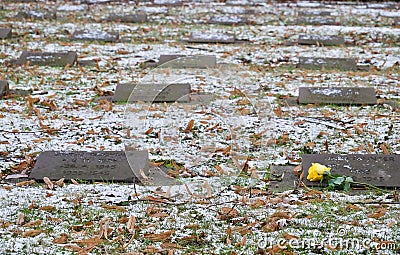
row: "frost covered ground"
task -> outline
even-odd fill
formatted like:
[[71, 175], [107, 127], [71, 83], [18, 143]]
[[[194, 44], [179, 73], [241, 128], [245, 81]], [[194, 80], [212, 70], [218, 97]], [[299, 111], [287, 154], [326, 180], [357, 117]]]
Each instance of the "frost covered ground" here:
[[[87, 5], [75, 2], [16, 3], [11, 1], [0, 4], [0, 26], [13, 28], [13, 38], [2, 40], [0, 46], [0, 78], [7, 80], [13, 91], [30, 90], [29, 95], [6, 98], [1, 101], [0, 130], [1, 175], [4, 180], [0, 187], [0, 254], [138, 254], [142, 253], [179, 254], [281, 254], [345, 254], [366, 253], [398, 254], [400, 247], [399, 197], [393, 190], [383, 194], [366, 191], [350, 195], [337, 192], [321, 192], [301, 188], [280, 193], [269, 186], [269, 172], [272, 165], [300, 165], [302, 153], [400, 153], [400, 114], [395, 105], [400, 103], [400, 28], [394, 25], [399, 17], [399, 5], [394, 9], [363, 5], [325, 5], [315, 8], [309, 3], [284, 3], [262, 4], [246, 7], [221, 3], [189, 3], [176, 7], [152, 6], [148, 3], [119, 3]], [[9, 174], [28, 174], [38, 154], [46, 150], [124, 150], [126, 146], [137, 149], [149, 149], [151, 161], [165, 161], [172, 165], [172, 174], [183, 181], [183, 185], [171, 187], [147, 187], [111, 183], [103, 184], [56, 184], [53, 188], [32, 182], [6, 183], [4, 179]], [[215, 98], [210, 104], [136, 104], [113, 103], [98, 99], [111, 93], [119, 82], [155, 80], [189, 80], [194, 91], [213, 94]], [[298, 94], [298, 86], [367, 86], [376, 88], [379, 104], [371, 106], [304, 105], [288, 104], [284, 99]], [[6, 66], [6, 62], [19, 56], [23, 50], [58, 51], [77, 51], [80, 60], [97, 60], [94, 66], [68, 67]], [[157, 59], [161, 54], [216, 55], [219, 67], [215, 69], [200, 70], [142, 68], [144, 62]], [[370, 63], [371, 71], [345, 72], [332, 70], [314, 71], [294, 68], [301, 56], [354, 57], [360, 63]], [[285, 42], [296, 41], [298, 34], [343, 35], [347, 44], [339, 47], [289, 46]], [[193, 33], [230, 32], [245, 44], [188, 44], [183, 41]], [[331, 26], [296, 25], [296, 14], [302, 10], [331, 11], [339, 25]], [[112, 43], [70, 41], [74, 30], [120, 32], [121, 42]], [[232, 27], [206, 23], [214, 16], [241, 15], [250, 9], [256, 14], [246, 15], [252, 24]], [[104, 22], [111, 13], [130, 13], [136, 11], [148, 13], [149, 22], [138, 24]], [[13, 18], [20, 10], [56, 10], [57, 20], [22, 20]], [[234, 177], [248, 162], [247, 176]]]

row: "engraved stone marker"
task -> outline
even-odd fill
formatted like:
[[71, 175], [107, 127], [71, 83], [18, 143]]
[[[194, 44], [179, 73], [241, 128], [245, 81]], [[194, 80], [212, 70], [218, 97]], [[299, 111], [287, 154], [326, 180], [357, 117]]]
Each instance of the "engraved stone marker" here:
[[236, 25], [242, 25], [250, 23], [246, 17], [238, 17], [232, 16], [234, 17], [228, 16], [219, 16], [215, 17], [212, 17], [209, 22], [211, 24], [218, 24], [231, 26]]
[[[216, 57], [214, 56], [192, 56], [188, 57], [184, 55], [161, 55], [159, 59], [158, 66], [164, 67], [177, 68], [215, 68], [216, 66]], [[168, 62], [172, 60], [176, 60], [172, 62]], [[177, 59], [180, 58], [182, 59]]]
[[77, 52], [55, 52], [57, 53], [51, 52], [23, 52], [20, 57], [15, 61], [11, 64], [21, 65], [25, 65], [29, 61], [30, 65], [47, 66], [56, 66], [63, 67], [67, 65], [73, 65], [77, 60]]
[[300, 57], [299, 60], [299, 65], [297, 65], [301, 68], [310, 69], [335, 69], [347, 71], [354, 71], [358, 69], [355, 58], [324, 58], [304, 57]]
[[131, 14], [127, 15], [119, 14], [111, 14], [107, 19], [107, 21], [111, 22], [111, 21], [115, 22], [128, 23], [138, 23], [147, 22], [148, 19], [146, 14]]
[[192, 33], [188, 41], [188, 42], [197, 43], [235, 43], [235, 35], [227, 33]]
[[55, 181], [62, 178], [69, 179], [95, 181], [108, 181], [131, 182], [138, 182], [138, 179], [133, 171], [139, 174], [141, 170], [146, 171], [149, 169], [148, 162], [148, 151], [126, 151], [126, 155], [124, 151], [98, 151], [94, 152], [74, 151], [67, 152], [53, 151], [45, 151], [40, 154], [34, 168], [28, 177], [41, 181], [45, 176]]
[[316, 25], [336, 25], [338, 24], [335, 19], [336, 18], [321, 17], [315, 16], [311, 16], [309, 17], [299, 17], [297, 20], [297, 24]]
[[307, 45], [319, 45], [317, 44], [329, 46], [332, 45], [343, 45], [345, 42], [343, 37], [339, 36], [333, 36], [315, 35], [300, 35], [298, 40], [298, 44]]
[[302, 158], [302, 167], [305, 172], [303, 181], [310, 186], [319, 186], [320, 182], [309, 182], [306, 178], [308, 174], [308, 170], [312, 163], [319, 163], [331, 167], [331, 174], [339, 174], [352, 177], [354, 181], [363, 182], [373, 185], [383, 187], [400, 187], [400, 155], [392, 154], [394, 155], [370, 154], [349, 154], [345, 155], [333, 154], [305, 154]]
[[9, 89], [8, 82], [5, 80], [0, 80], [0, 99], [5, 95], [8, 93]]
[[72, 40], [94, 41], [114, 42], [118, 40], [119, 38], [119, 33], [117, 32], [94, 31], [76, 31], [72, 36]]
[[[118, 84], [116, 90], [114, 94], [113, 101], [124, 101], [135, 102], [139, 101], [150, 102], [173, 102], [178, 101], [183, 102], [188, 101], [187, 95], [189, 95], [191, 91], [191, 87], [190, 84], [183, 83], [171, 84], [142, 84], [126, 83], [124, 84]], [[132, 94], [133, 91], [136, 94]]]
[[312, 104], [316, 103], [331, 104], [377, 104], [375, 89], [371, 87], [299, 87], [299, 104]]
[[155, 5], [172, 6], [179, 6], [183, 4], [182, 0], [154, 0], [153, 3]]
[[0, 39], [2, 39], [11, 38], [12, 36], [12, 32], [11, 28], [0, 28]]

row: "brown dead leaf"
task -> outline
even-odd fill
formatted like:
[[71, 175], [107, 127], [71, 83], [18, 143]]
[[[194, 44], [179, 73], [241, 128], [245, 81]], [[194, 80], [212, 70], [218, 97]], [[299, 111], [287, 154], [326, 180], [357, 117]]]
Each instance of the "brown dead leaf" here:
[[29, 180], [25, 181], [19, 182], [15, 185], [18, 187], [21, 187], [31, 185], [35, 183], [35, 180]]
[[285, 240], [290, 240], [295, 239], [296, 241], [299, 237], [296, 236], [285, 232], [283, 232], [283, 238], [287, 239]]
[[302, 165], [300, 165], [296, 166], [293, 170], [293, 173], [296, 175], [300, 175], [302, 171]]
[[283, 219], [290, 219], [291, 217], [288, 212], [278, 212], [280, 211], [273, 213], [270, 217], [270, 219], [276, 220]]
[[373, 218], [378, 219], [382, 217], [386, 214], [387, 210], [386, 208], [381, 208], [379, 209], [375, 212], [368, 215], [369, 218]]
[[180, 245], [175, 243], [165, 242], [167, 243], [162, 243], [161, 246], [161, 248], [166, 249], [180, 249], [184, 248]]
[[128, 223], [127, 221], [127, 226], [128, 232], [132, 234], [133, 235], [135, 234], [135, 230], [136, 218], [134, 215], [131, 215], [129, 218]]
[[24, 232], [23, 233], [23, 237], [34, 237], [44, 232], [41, 230], [29, 230]]
[[277, 222], [275, 221], [271, 221], [269, 222], [260, 229], [264, 232], [273, 232], [278, 230], [279, 228], [279, 226]]
[[44, 141], [50, 141], [53, 139], [49, 138], [40, 138], [38, 139], [33, 139], [32, 141], [36, 143], [40, 143]]
[[353, 148], [349, 149], [349, 151], [354, 152], [358, 152], [363, 150], [364, 149], [364, 145], [361, 144], [360, 146]]
[[26, 228], [31, 227], [38, 226], [42, 224], [42, 220], [34, 220], [36, 221], [29, 222], [23, 225], [23, 227], [28, 227]]
[[144, 238], [154, 242], [163, 241], [170, 239], [170, 238], [175, 232], [175, 230], [170, 230], [165, 232], [157, 234], [151, 233], [144, 234]]
[[304, 144], [304, 147], [314, 148], [315, 147], [315, 143], [313, 142], [308, 142]]
[[127, 209], [123, 208], [125, 207], [115, 205], [111, 205], [103, 204], [101, 207], [105, 209], [112, 210], [114, 210], [122, 212], [127, 212]]
[[68, 238], [69, 238], [68, 234], [62, 233], [60, 237], [53, 239], [52, 243], [53, 242], [55, 244], [66, 244], [68, 242]]
[[381, 148], [384, 154], [391, 154], [386, 143], [382, 143], [381, 145], [380, 143], [380, 148]]
[[153, 132], [154, 128], [152, 127], [151, 127], [143, 134], [147, 135], [151, 134]]
[[218, 212], [218, 214], [217, 218], [221, 220], [228, 220], [236, 217], [240, 214], [239, 213], [236, 209], [229, 207], [222, 207]]
[[24, 222], [25, 221], [24, 214], [20, 212], [19, 214], [18, 212], [17, 222], [16, 220], [16, 225], [22, 225]]
[[346, 204], [345, 210], [349, 212], [350, 211], [359, 211], [362, 209], [358, 206], [353, 204], [348, 204], [347, 206]]
[[54, 185], [52, 181], [47, 177], [44, 177], [43, 180], [49, 189], [52, 190], [54, 189]]
[[185, 130], [183, 130], [184, 133], [188, 133], [191, 132], [194, 126], [194, 121], [195, 120], [191, 119], [188, 124]]
[[51, 212], [56, 211], [56, 207], [54, 206], [43, 206], [39, 208], [39, 210], [48, 211], [46, 212]]
[[69, 245], [65, 245], [64, 248], [68, 250], [73, 252], [77, 252], [81, 251], [82, 248], [80, 246], [72, 244], [67, 244]]

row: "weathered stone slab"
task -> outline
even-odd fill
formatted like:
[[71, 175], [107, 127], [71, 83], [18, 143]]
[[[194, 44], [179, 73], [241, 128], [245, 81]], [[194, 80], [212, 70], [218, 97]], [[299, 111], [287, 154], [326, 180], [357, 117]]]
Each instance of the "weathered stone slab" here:
[[224, 43], [226, 44], [231, 43], [235, 43], [235, 36], [234, 34], [224, 33], [192, 33], [189, 39], [188, 38], [188, 42], [195, 43]]
[[299, 59], [299, 63], [298, 67], [300, 68], [311, 69], [335, 69], [347, 71], [355, 71], [358, 69], [356, 61], [354, 58], [327, 58], [305, 57], [300, 57]]
[[315, 2], [297, 2], [296, 6], [300, 8], [319, 8], [324, 7], [324, 4], [323, 3]]
[[10, 28], [0, 28], [0, 39], [2, 39], [11, 38], [12, 36], [12, 29]]
[[9, 91], [9, 86], [7, 81], [5, 80], [0, 80], [0, 99], [4, 97], [2, 96], [5, 96]]
[[371, 87], [299, 87], [299, 104], [314, 104], [316, 103], [327, 104], [376, 104], [377, 100], [376, 96], [375, 89]]
[[83, 12], [89, 10], [88, 5], [84, 4], [81, 4], [77, 5], [60, 5], [57, 9], [58, 12]]
[[[200, 56], [188, 56], [190, 57], [183, 55], [161, 55], [158, 62], [158, 66], [164, 67], [175, 68], [215, 68], [216, 66], [216, 58], [217, 57], [208, 55], [207, 57], [206, 55]], [[172, 60], [176, 60], [171, 62], [168, 62]]]
[[167, 6], [180, 6], [184, 3], [183, 2], [182, 0], [154, 0], [153, 3], [154, 5]]
[[300, 11], [298, 12], [298, 16], [304, 17], [305, 16], [331, 16], [331, 12], [329, 11], [324, 11], [313, 10], [309, 11]]
[[245, 15], [250, 14], [252, 15], [256, 13], [254, 9], [250, 9], [243, 7], [229, 7], [222, 9], [222, 13], [227, 14], [234, 14], [238, 15], [242, 14]]
[[[177, 101], [184, 102], [188, 101], [188, 96], [191, 92], [191, 88], [190, 84], [185, 83], [177, 84], [153, 84], [151, 83], [147, 84], [139, 83], [141, 84], [128, 83], [123, 84], [118, 84], [114, 94], [113, 101], [124, 101], [135, 102], [139, 101], [150, 102], [173, 102]], [[137, 89], [136, 86], [140, 86]], [[132, 94], [133, 91], [136, 94]]]
[[355, 181], [362, 182], [381, 187], [400, 187], [400, 155], [392, 154], [394, 155], [372, 154], [349, 154], [345, 155], [333, 154], [305, 154], [302, 158], [302, 167], [305, 172], [303, 181], [310, 186], [319, 186], [320, 182], [309, 182], [306, 178], [308, 174], [308, 170], [312, 163], [319, 163], [329, 167], [331, 167], [331, 174], [339, 174], [352, 177]]
[[77, 52], [23, 52], [19, 58], [15, 61], [10, 64], [19, 65], [25, 65], [29, 61], [29, 65], [48, 66], [54, 66], [63, 67], [67, 65], [73, 65], [77, 60]]
[[128, 182], [138, 182], [137, 176], [140, 176], [140, 170], [145, 172], [149, 169], [148, 160], [148, 151], [97, 151], [93, 152], [77, 151], [64, 152], [56, 151], [45, 151], [40, 154], [34, 168], [29, 176], [31, 179], [42, 180], [44, 176], [56, 181], [61, 178], [70, 179], [92, 181], [105, 181]]
[[372, 9], [395, 9], [397, 8], [395, 3], [367, 3], [367, 8]]
[[298, 44], [307, 45], [324, 45], [326, 46], [341, 45], [345, 44], [344, 37], [338, 36], [334, 36], [314, 35], [299, 35]]
[[99, 4], [107, 4], [111, 3], [111, 0], [86, 0], [82, 2], [88, 4], [90, 5]]
[[93, 31], [75, 31], [72, 36], [72, 40], [94, 41], [114, 42], [118, 40], [119, 38], [119, 33], [117, 32], [94, 31]]
[[269, 189], [272, 191], [281, 192], [294, 189], [297, 187], [299, 180], [299, 176], [295, 175], [293, 171], [295, 167], [296, 166], [287, 166], [275, 165], [271, 165], [269, 180]]
[[242, 25], [247, 24], [249, 23], [248, 18], [244, 17], [230, 16], [214, 16], [216, 17], [212, 17], [209, 22], [211, 24], [216, 24], [232, 26], [235, 25]]
[[338, 24], [335, 19], [336, 18], [330, 17], [323, 17], [315, 16], [312, 16], [308, 17], [298, 17], [297, 22], [297, 24], [316, 25], [338, 25]]
[[147, 22], [148, 20], [148, 18], [146, 14], [131, 14], [127, 15], [119, 14], [111, 14], [107, 19], [108, 22], [112, 22], [131, 23], [140, 23]]
[[33, 11], [23, 12], [25, 11], [18, 12], [15, 18], [20, 19], [30, 19], [47, 20], [56, 19], [56, 13], [54, 12], [50, 12], [38, 10], [31, 10]]

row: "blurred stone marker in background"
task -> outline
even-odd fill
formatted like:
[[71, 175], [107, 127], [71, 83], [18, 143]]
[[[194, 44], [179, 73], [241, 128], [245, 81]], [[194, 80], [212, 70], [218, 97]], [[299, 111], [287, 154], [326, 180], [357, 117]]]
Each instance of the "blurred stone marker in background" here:
[[11, 38], [12, 36], [12, 29], [10, 28], [0, 28], [0, 39], [2, 39]]
[[227, 26], [241, 25], [248, 24], [249, 22], [247, 18], [245, 17], [227, 16], [215, 16], [210, 19], [209, 23], [212, 24], [229, 25]]
[[235, 36], [234, 34], [224, 33], [191, 33], [190, 38], [189, 37], [188, 42], [195, 43], [223, 43], [227, 44], [231, 43], [235, 43]]
[[298, 67], [300, 68], [311, 69], [336, 69], [346, 71], [354, 71], [358, 70], [357, 64], [355, 59], [353, 58], [329, 58], [307, 57], [299, 57], [299, 62]]
[[9, 91], [9, 86], [7, 81], [5, 80], [0, 80], [0, 99], [2, 99], [4, 95], [5, 97], [6, 93], [7, 95]]
[[307, 16], [331, 16], [331, 12], [329, 11], [322, 11], [312, 10], [310, 11], [300, 11], [298, 12], [298, 16], [302, 16], [300, 17]]
[[114, 42], [118, 40], [119, 38], [119, 33], [117, 32], [94, 31], [93, 31], [75, 31], [72, 36], [72, 40], [94, 41]]
[[106, 19], [108, 22], [112, 22], [131, 23], [140, 23], [147, 22], [148, 20], [148, 18], [146, 14], [140, 13], [138, 14], [112, 14]]
[[45, 20], [49, 20], [56, 19], [56, 13], [54, 12], [50, 12], [38, 10], [34, 10], [30, 11], [26, 11], [28, 12], [22, 11], [17, 13], [17, 15], [13, 18], [22, 19], [32, 19]]
[[324, 17], [314, 16], [311, 16], [307, 17], [298, 17], [297, 22], [297, 24], [302, 25], [338, 25], [338, 24], [335, 19], [336, 18], [330, 17]]
[[311, 166], [312, 163], [319, 163], [331, 168], [331, 173], [343, 175], [351, 177], [358, 182], [364, 182], [375, 186], [384, 187], [400, 187], [400, 155], [394, 154], [342, 154], [344, 155], [336, 154], [304, 154], [302, 158], [302, 168], [305, 173], [304, 174], [303, 180], [307, 186], [321, 186], [320, 182], [311, 182], [307, 180], [308, 170]]
[[348, 105], [357, 104], [376, 104], [377, 102], [376, 93], [374, 88], [370, 87], [299, 87], [299, 103], [302, 104], [350, 104]]
[[17, 60], [9, 62], [12, 64], [20, 65], [24, 65], [29, 62], [30, 65], [47, 66], [53, 66], [64, 67], [67, 65], [73, 65], [77, 60], [77, 52], [30, 52], [24, 51], [21, 55]]
[[131, 83], [126, 83], [122, 84], [117, 85], [112, 101], [124, 101], [135, 102], [139, 101], [148, 102], [176, 102], [174, 101], [184, 102], [188, 101], [188, 96], [191, 91], [191, 85], [186, 83], [166, 84], [140, 83], [139, 84]]
[[320, 45], [329, 46], [342, 45], [345, 43], [344, 38], [340, 36], [320, 35], [299, 35], [298, 44], [305, 45]]
[[[179, 68], [215, 68], [216, 66], [216, 56], [206, 55], [196, 56], [174, 55], [161, 55], [158, 62], [158, 66], [164, 67]], [[171, 60], [176, 60], [171, 62], [170, 63]]]

